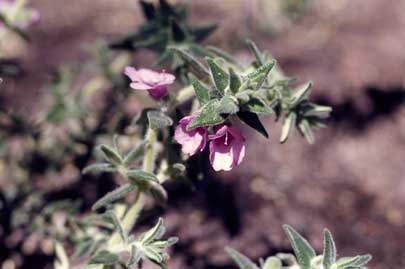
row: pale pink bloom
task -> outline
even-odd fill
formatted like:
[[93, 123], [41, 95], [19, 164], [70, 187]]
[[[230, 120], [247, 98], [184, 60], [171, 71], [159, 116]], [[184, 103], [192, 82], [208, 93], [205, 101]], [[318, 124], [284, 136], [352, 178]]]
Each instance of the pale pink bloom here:
[[182, 145], [182, 152], [191, 156], [195, 154], [199, 151], [203, 151], [205, 147], [206, 143], [207, 129], [209, 127], [198, 127], [191, 130], [187, 130], [187, 126], [197, 115], [191, 115], [185, 117], [180, 120], [178, 125], [175, 130], [175, 139], [178, 143]]
[[220, 125], [215, 128], [215, 134], [209, 136], [210, 143], [209, 147], [210, 151], [209, 157], [212, 166], [215, 171], [222, 171], [220, 170], [228, 171], [232, 169], [241, 163], [245, 155], [245, 138], [239, 129], [235, 127], [226, 125]]
[[36, 9], [30, 8], [25, 5], [21, 6], [14, 15], [13, 18], [10, 18], [9, 15], [12, 12], [14, 12], [15, 6], [18, 3], [14, 0], [0, 0], [0, 14], [3, 15], [6, 20], [12, 25], [21, 29], [24, 29], [35, 23], [37, 23], [40, 19], [40, 14]]
[[125, 74], [130, 78], [132, 82], [131, 81], [130, 87], [137, 90], [148, 90], [150, 96], [156, 100], [158, 100], [162, 97], [167, 94], [167, 86], [174, 83], [175, 79], [175, 76], [171, 74], [163, 72], [160, 73], [149, 69], [139, 69], [137, 70], [133, 67], [129, 66], [125, 68]]

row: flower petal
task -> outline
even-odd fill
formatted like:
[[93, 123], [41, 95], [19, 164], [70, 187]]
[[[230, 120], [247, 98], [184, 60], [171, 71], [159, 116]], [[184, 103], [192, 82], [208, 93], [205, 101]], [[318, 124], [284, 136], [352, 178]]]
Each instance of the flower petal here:
[[204, 148], [206, 143], [206, 130], [205, 130], [201, 128], [197, 128], [200, 130], [192, 130], [190, 131], [186, 129], [187, 124], [180, 124], [176, 127], [175, 132], [175, 139], [178, 143], [182, 145], [182, 149], [183, 153], [188, 154], [191, 156], [198, 152], [200, 150], [201, 152]]
[[144, 83], [140, 82], [132, 82], [130, 85], [130, 87], [136, 90], [151, 90], [152, 88], [152, 87]]
[[226, 171], [230, 171], [233, 167], [234, 161], [233, 163], [233, 158], [231, 149], [232, 149], [231, 145], [226, 145], [222, 140], [224, 139], [218, 139], [210, 142], [210, 162], [212, 166], [215, 171], [219, 171], [223, 170]]
[[156, 87], [148, 90], [149, 94], [153, 99], [158, 100], [167, 94], [167, 90], [166, 86], [159, 86], [161, 87]]

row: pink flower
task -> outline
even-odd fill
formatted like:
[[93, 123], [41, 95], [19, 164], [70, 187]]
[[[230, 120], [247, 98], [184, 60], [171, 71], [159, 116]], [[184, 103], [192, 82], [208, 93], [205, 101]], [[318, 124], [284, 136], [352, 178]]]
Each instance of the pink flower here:
[[209, 144], [210, 152], [209, 156], [212, 167], [216, 171], [221, 171], [219, 170], [229, 171], [241, 163], [245, 155], [245, 138], [240, 130], [232, 126], [224, 125], [220, 125], [215, 128], [216, 131], [214, 135], [209, 135], [210, 145]]
[[[0, 0], [0, 15], [4, 16], [5, 20], [10, 24], [21, 29], [26, 29], [31, 25], [38, 22], [40, 19], [40, 13], [35, 9], [27, 7], [28, 6], [24, 4], [20, 6], [18, 1], [14, 0]], [[11, 13], [13, 15], [11, 18]]]
[[187, 126], [197, 115], [191, 115], [185, 117], [180, 120], [178, 125], [175, 130], [175, 139], [178, 143], [182, 145], [182, 149], [183, 153], [188, 154], [191, 156], [195, 154], [199, 151], [201, 151], [205, 148], [206, 142], [207, 131], [208, 127], [198, 127], [191, 130], [187, 130]]
[[125, 68], [125, 74], [130, 78], [132, 82], [130, 85], [131, 88], [138, 90], [148, 90], [150, 96], [156, 100], [158, 100], [162, 97], [167, 94], [167, 86], [174, 83], [175, 76], [171, 74], [163, 72], [159, 73], [149, 69], [140, 69], [136, 70], [135, 68], [129, 66]]

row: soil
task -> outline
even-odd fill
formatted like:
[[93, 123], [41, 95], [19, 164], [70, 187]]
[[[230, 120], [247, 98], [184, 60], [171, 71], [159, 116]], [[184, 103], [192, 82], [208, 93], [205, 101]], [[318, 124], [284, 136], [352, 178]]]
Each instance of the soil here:
[[[219, 23], [220, 28], [206, 43], [230, 48], [244, 60], [247, 56], [242, 37], [253, 37], [262, 48], [270, 51], [287, 74], [299, 77], [301, 82], [311, 79], [314, 83], [313, 100], [333, 106], [334, 111], [327, 127], [316, 134], [317, 143], [311, 147], [296, 132], [286, 145], [278, 144], [279, 126], [270, 119], [264, 120], [271, 137], [267, 140], [246, 128], [249, 139], [246, 157], [242, 165], [230, 173], [215, 174], [208, 170], [208, 179], [197, 183], [195, 192], [175, 184], [169, 185], [169, 203], [164, 216], [170, 233], [179, 235], [180, 241], [173, 252], [172, 268], [229, 268], [231, 262], [222, 249], [227, 244], [256, 260], [271, 254], [290, 251], [289, 245], [281, 229], [281, 224], [288, 223], [304, 234], [319, 251], [322, 247], [322, 229], [327, 226], [334, 234], [340, 256], [369, 253], [374, 256], [370, 269], [405, 268], [405, 257], [402, 250], [405, 239], [405, 168], [404, 164], [405, 152], [405, 18], [402, 13], [405, 8], [405, 1], [364, 0], [352, 1], [316, 1], [308, 13], [278, 33], [269, 33], [245, 24], [245, 18], [260, 16], [259, 1], [210, 1], [190, 1], [190, 19], [197, 24]], [[34, 5], [41, 13], [41, 22], [30, 31], [32, 42], [15, 55], [24, 67], [24, 76], [18, 79], [5, 78], [10, 82], [1, 94], [3, 103], [11, 109], [30, 113], [38, 110], [40, 96], [44, 94], [43, 85], [48, 82], [52, 71], [63, 63], [83, 61], [90, 56], [83, 49], [83, 43], [90, 44], [100, 38], [114, 39], [123, 35], [141, 23], [141, 15], [136, 4], [126, 0], [70, 1], [68, 5], [63, 0], [34, 0]], [[245, 9], [249, 2], [253, 6], [248, 13]]]

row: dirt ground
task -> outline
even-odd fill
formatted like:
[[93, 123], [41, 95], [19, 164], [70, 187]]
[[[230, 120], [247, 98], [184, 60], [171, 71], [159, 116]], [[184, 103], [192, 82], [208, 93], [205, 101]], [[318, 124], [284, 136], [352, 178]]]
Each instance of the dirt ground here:
[[[242, 60], [248, 53], [242, 45], [245, 36], [254, 38], [262, 48], [270, 50], [287, 74], [314, 81], [314, 100], [333, 106], [334, 111], [328, 127], [317, 134], [317, 144], [309, 146], [296, 132], [286, 145], [278, 144], [279, 128], [271, 119], [265, 121], [271, 137], [269, 141], [246, 129], [249, 139], [246, 158], [242, 165], [230, 173], [223, 173], [197, 185], [197, 192], [190, 194], [177, 186], [168, 186], [171, 196], [165, 218], [170, 232], [178, 235], [181, 240], [174, 250], [172, 268], [228, 268], [231, 262], [222, 249], [226, 245], [231, 245], [255, 259], [280, 251], [288, 251], [288, 245], [280, 226], [286, 222], [302, 232], [320, 250], [323, 227], [328, 227], [334, 233], [340, 256], [370, 252], [375, 256], [369, 268], [382, 269], [388, 268], [397, 269], [405, 267], [405, 256], [402, 250], [405, 240], [405, 116], [405, 15], [405, 0], [317, 1], [307, 15], [281, 32], [271, 35], [243, 23], [247, 16], [260, 17], [260, 1], [189, 1], [191, 10], [190, 19], [197, 24], [219, 23], [220, 27], [207, 43], [231, 48]], [[121, 36], [143, 22], [136, 3], [125, 0], [78, 0], [66, 2], [61, 0], [34, 0], [34, 5], [42, 14], [41, 22], [31, 31], [32, 43], [22, 48], [17, 55], [25, 67], [25, 76], [4, 89], [1, 95], [11, 109], [29, 112], [38, 110], [40, 96], [44, 93], [43, 84], [49, 80], [49, 73], [63, 63], [84, 60], [89, 56], [83, 49], [83, 42], [90, 44], [99, 38], [113, 39]], [[246, 12], [246, 5], [254, 7]]]

